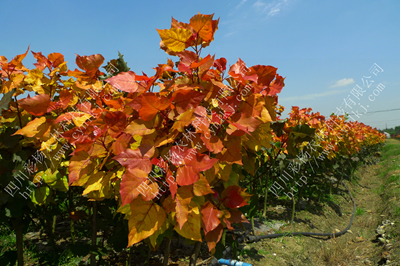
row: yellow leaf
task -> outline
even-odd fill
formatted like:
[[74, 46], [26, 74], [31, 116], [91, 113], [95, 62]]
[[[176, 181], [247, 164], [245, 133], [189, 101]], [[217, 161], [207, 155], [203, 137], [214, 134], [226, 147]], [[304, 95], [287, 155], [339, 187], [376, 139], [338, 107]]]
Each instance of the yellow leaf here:
[[43, 72], [39, 69], [35, 68], [35, 69], [30, 70], [28, 74], [27, 75], [24, 80], [25, 82], [33, 84], [37, 79], [41, 79], [43, 76]]
[[186, 47], [186, 41], [190, 38], [192, 34], [190, 30], [179, 28], [170, 28], [172, 29], [157, 30], [165, 46], [169, 49], [175, 52], [179, 52], [183, 51]]
[[14, 88], [19, 88], [20, 84], [21, 84], [25, 77], [25, 75], [23, 74], [11, 74], [10, 76], [10, 80], [7, 81], [2, 83], [2, 86], [0, 86], [0, 93], [4, 93], [4, 94], [10, 91]]
[[219, 171], [217, 175], [218, 178], [224, 181], [228, 181], [229, 179], [232, 168], [232, 165], [225, 162], [221, 163], [219, 163]]
[[74, 116], [72, 116], [72, 119], [74, 123], [77, 127], [81, 127], [90, 116], [91, 118], [91, 115], [87, 113], [77, 113], [81, 116], [78, 117]]
[[257, 151], [261, 150], [261, 147], [269, 148], [270, 146], [271, 134], [270, 123], [262, 123], [253, 133], [252, 131], [251, 136], [244, 135], [243, 138], [247, 138], [248, 139], [244, 142], [247, 147], [252, 150], [257, 152]]
[[201, 233], [200, 228], [201, 230], [201, 217], [199, 209], [197, 206], [192, 208], [187, 218], [187, 221], [183, 226], [181, 230], [178, 223], [175, 225], [174, 230], [182, 236], [188, 239], [195, 241], [202, 241]]
[[[166, 218], [166, 215], [163, 209], [157, 204], [151, 201], [144, 201], [141, 196], [140, 196], [131, 202], [131, 211], [132, 215], [130, 216], [129, 223], [128, 248], [129, 247], [147, 238], [152, 235], [158, 230], [159, 230], [164, 223]], [[198, 220], [200, 223], [200, 214]]]
[[23, 135], [27, 137], [33, 137], [38, 136], [40, 137], [44, 135], [47, 130], [48, 130], [49, 126], [46, 122], [46, 118], [44, 117], [40, 117], [42, 118], [37, 118], [28, 123], [27, 125], [13, 134], [14, 135]]
[[157, 247], [157, 240], [158, 236], [162, 234], [170, 227], [170, 222], [169, 224], [168, 219], [166, 219], [166, 221], [159, 230], [157, 230], [154, 234], [149, 237], [150, 243], [154, 251]]
[[86, 187], [82, 195], [88, 194], [89, 193], [93, 191], [98, 191], [102, 189], [102, 187], [108, 186], [109, 188], [109, 181], [112, 174], [108, 174], [103, 171], [100, 171], [90, 176], [86, 184]]

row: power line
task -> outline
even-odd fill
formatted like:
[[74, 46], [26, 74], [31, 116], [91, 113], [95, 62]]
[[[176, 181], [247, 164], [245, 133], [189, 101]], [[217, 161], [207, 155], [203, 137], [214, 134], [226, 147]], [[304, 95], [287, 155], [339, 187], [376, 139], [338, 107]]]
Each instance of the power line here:
[[400, 119], [396, 119], [392, 120], [385, 120], [373, 121], [367, 122], [370, 123], [376, 123], [380, 122], [383, 123], [381, 122], [385, 123], [383, 122], [395, 121], [399, 121]]
[[381, 110], [376, 111], [368, 112], [365, 114], [370, 114], [382, 112], [386, 112], [400, 110], [400, 108], [395, 108], [397, 109], [393, 109]]

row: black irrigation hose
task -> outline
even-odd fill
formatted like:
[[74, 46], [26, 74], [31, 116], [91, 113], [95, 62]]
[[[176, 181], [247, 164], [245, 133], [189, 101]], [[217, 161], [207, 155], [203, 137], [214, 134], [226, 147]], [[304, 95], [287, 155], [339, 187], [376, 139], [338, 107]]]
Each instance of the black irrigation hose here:
[[[285, 236], [294, 236], [298, 235], [311, 236], [318, 236], [335, 237], [340, 236], [346, 233], [350, 228], [353, 222], [356, 210], [356, 206], [355, 201], [350, 191], [347, 187], [345, 183], [342, 181], [343, 186], [344, 185], [348, 192], [353, 202], [353, 210], [350, 222], [347, 227], [343, 230], [339, 232], [335, 233], [324, 233], [302, 232], [286, 233], [272, 234], [260, 236], [247, 236], [250, 232], [251, 231], [247, 231], [242, 237], [238, 239], [238, 243], [240, 243], [244, 241], [242, 240], [246, 240], [246, 242], [254, 242], [262, 239], [269, 238], [273, 238]], [[216, 258], [212, 258], [212, 259], [209, 265], [219, 265], [218, 261]], [[232, 247], [227, 247], [225, 251], [223, 253], [223, 257], [224, 257], [231, 251]]]

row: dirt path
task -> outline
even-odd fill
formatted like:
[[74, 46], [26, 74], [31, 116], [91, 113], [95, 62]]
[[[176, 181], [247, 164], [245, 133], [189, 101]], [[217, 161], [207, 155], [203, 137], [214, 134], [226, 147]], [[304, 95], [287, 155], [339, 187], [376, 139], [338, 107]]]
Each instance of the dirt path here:
[[[350, 231], [342, 236], [335, 238], [297, 236], [266, 239], [253, 243], [246, 244], [240, 252], [242, 261], [258, 265], [330, 265], [334, 266], [341, 265], [400, 265], [400, 218], [400, 141], [389, 139], [382, 153], [381, 161], [376, 165], [363, 167], [356, 172], [358, 184], [350, 183], [346, 181], [356, 201], [357, 211]], [[335, 229], [342, 230], [349, 224], [353, 206], [351, 200], [343, 186], [339, 186], [340, 194], [332, 196], [329, 204], [320, 205], [311, 201], [302, 202], [303, 211], [296, 211], [295, 224], [280, 227], [281, 232], [323, 232], [332, 233]], [[291, 209], [285, 207], [277, 209], [271, 206], [269, 216], [278, 221], [289, 220]], [[382, 222], [387, 224], [382, 227]], [[380, 235], [377, 233], [378, 226]]]

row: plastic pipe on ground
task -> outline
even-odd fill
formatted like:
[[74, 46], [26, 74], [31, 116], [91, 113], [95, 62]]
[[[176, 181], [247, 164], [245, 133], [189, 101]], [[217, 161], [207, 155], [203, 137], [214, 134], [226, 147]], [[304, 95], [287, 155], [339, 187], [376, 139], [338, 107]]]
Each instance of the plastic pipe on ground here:
[[252, 264], [247, 263], [234, 260], [223, 259], [219, 259], [218, 262], [223, 265], [240, 266], [252, 266]]

